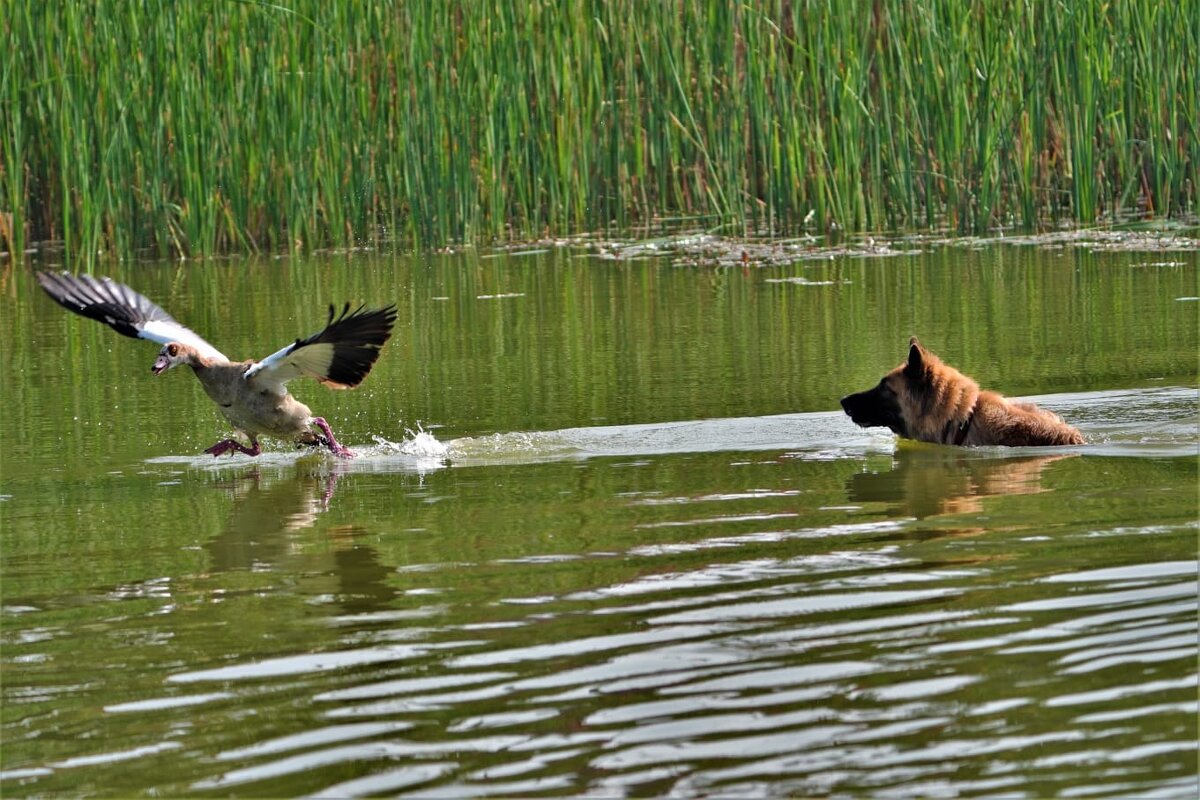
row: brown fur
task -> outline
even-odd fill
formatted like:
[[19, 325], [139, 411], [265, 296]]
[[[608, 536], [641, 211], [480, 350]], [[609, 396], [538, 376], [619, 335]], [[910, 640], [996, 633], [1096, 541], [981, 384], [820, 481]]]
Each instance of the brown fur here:
[[971, 446], [1026, 446], [1077, 445], [1085, 443], [1082, 435], [1056, 415], [1031, 403], [1009, 400], [997, 393], [980, 389], [976, 382], [951, 367], [923, 348], [914, 336], [910, 341], [908, 360], [887, 374], [875, 388], [842, 398], [842, 406], [853, 421], [863, 427], [886, 426], [900, 436], [926, 442]]

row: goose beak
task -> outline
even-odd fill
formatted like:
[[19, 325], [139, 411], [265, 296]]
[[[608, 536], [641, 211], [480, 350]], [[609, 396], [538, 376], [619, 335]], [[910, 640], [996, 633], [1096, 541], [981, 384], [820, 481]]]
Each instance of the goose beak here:
[[152, 367], [152, 373], [155, 375], [160, 375], [168, 369], [171, 365], [167, 357], [160, 354], [156, 359]]

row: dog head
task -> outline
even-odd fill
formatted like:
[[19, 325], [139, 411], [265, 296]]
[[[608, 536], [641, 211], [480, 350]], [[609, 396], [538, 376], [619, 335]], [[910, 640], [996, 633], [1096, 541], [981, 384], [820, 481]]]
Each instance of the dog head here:
[[895, 373], [888, 373], [873, 388], [843, 397], [840, 402], [846, 414], [860, 427], [887, 427], [899, 436], [907, 436], [907, 430], [899, 400], [899, 395], [889, 382]]
[[874, 388], [842, 398], [841, 405], [852, 421], [862, 427], [886, 427], [901, 437], [918, 438], [925, 428], [935, 429], [945, 423], [958, 408], [943, 408], [947, 384], [961, 384], [965, 390], [968, 386], [977, 393], [974, 383], [943, 363], [933, 354], [923, 348], [916, 336], [910, 339], [907, 360], [885, 375]]

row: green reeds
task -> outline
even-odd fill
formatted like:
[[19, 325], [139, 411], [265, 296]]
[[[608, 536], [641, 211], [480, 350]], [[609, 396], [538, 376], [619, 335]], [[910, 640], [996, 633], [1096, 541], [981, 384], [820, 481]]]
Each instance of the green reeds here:
[[0, 0], [0, 28], [13, 46], [0, 49], [0, 211], [14, 215], [6, 246], [19, 251], [30, 240], [62, 239], [72, 259], [153, 251], [161, 255], [385, 244], [428, 248], [463, 242], [688, 224], [737, 234], [925, 228], [943, 224], [971, 232], [1002, 224], [1034, 226], [1135, 210], [1160, 215], [1195, 212], [1200, 169], [1199, 8], [1196, 3], [987, 0], [684, 2], [566, 0], [562, 2], [332, 3], [319, 0], [176, 2]]

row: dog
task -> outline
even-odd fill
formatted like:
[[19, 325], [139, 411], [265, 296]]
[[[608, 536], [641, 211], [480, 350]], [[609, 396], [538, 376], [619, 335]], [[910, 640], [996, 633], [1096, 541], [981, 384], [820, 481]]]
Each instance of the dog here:
[[1044, 446], [1085, 444], [1084, 436], [1058, 416], [1031, 403], [1012, 401], [994, 392], [981, 390], [976, 382], [943, 362], [922, 346], [916, 337], [911, 337], [907, 360], [883, 377], [875, 388], [841, 398], [841, 405], [853, 422], [862, 427], [887, 427], [901, 437], [925, 442], [959, 446]]

